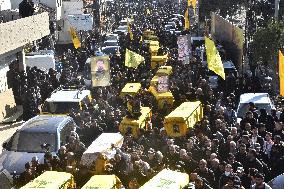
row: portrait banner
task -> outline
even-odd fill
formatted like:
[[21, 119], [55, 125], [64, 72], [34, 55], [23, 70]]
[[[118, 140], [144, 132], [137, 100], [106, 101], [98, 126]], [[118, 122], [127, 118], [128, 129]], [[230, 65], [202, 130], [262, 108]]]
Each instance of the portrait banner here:
[[109, 56], [99, 56], [95, 57], [92, 57], [91, 60], [91, 69], [92, 81], [92, 85], [93, 87], [104, 86], [109, 86], [110, 84], [110, 67]]
[[183, 61], [184, 64], [189, 64], [190, 59], [191, 55], [191, 52], [190, 35], [186, 35], [182, 36], [179, 36], [177, 40], [178, 48], [178, 60]]
[[164, 93], [169, 91], [169, 77], [167, 76], [159, 76], [158, 79], [157, 88], [157, 92], [160, 93]]

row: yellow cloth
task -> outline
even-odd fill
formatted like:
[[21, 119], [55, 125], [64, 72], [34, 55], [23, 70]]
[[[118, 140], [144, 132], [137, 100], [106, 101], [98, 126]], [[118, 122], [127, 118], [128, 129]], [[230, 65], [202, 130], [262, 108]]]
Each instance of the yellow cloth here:
[[144, 57], [134, 52], [127, 49], [126, 48], [125, 61], [125, 66], [128, 67], [137, 68], [139, 64], [143, 62], [144, 61], [145, 61]]
[[72, 27], [70, 27], [70, 32], [73, 44], [74, 44], [74, 46], [76, 49], [81, 47], [81, 44], [79, 39], [74, 28]]
[[190, 7], [192, 5], [194, 13], [195, 16], [196, 14], [196, 4], [197, 4], [196, 0], [188, 0], [188, 7]]
[[284, 76], [284, 57], [281, 51], [279, 49], [279, 76]]
[[32, 181], [27, 184], [20, 189], [30, 189], [34, 188], [49, 189], [62, 189], [60, 188], [66, 189], [70, 187], [70, 188], [74, 186], [74, 178], [70, 173], [51, 171], [46, 171]]
[[185, 187], [189, 182], [189, 176], [188, 174], [175, 171], [167, 170], [169, 169], [164, 169], [142, 186], [140, 189], [180, 189]]
[[184, 26], [185, 24], [184, 29], [187, 30], [190, 28], [190, 23], [189, 18], [188, 9], [187, 9], [184, 16], [185, 20], [185, 23]]
[[221, 58], [217, 49], [215, 46], [214, 42], [207, 37], [205, 37], [205, 45], [206, 49], [207, 61], [208, 69], [212, 70], [214, 72], [218, 75], [222, 77], [225, 81], [225, 74], [223, 64]]
[[117, 177], [114, 175], [95, 175], [81, 188], [84, 189], [89, 189], [93, 188], [104, 189], [120, 189], [121, 187], [121, 182], [118, 177]]
[[196, 4], [197, 4], [196, 0], [188, 0], [188, 8], [191, 4], [194, 9], [196, 8]]
[[280, 76], [280, 96], [284, 97], [284, 76]]
[[128, 33], [130, 34], [130, 40], [133, 40], [133, 34], [131, 29], [130, 24], [127, 18]]
[[280, 87], [280, 96], [284, 96], [284, 57], [281, 51], [279, 49], [279, 71]]

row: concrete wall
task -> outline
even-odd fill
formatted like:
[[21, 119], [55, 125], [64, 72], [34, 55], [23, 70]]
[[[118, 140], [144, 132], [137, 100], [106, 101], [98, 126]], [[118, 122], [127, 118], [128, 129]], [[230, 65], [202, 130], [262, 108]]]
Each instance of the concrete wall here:
[[67, 21], [67, 16], [71, 14], [83, 14], [83, 1], [74, 2], [70, 1], [71, 2], [65, 1], [63, 1], [63, 9], [62, 16], [63, 18], [58, 23], [62, 28], [62, 30], [58, 32], [58, 44], [67, 44], [72, 43], [72, 42], [69, 30], [70, 30], [70, 26], [71, 26], [68, 20]]
[[0, 93], [0, 123], [6, 117], [8, 117], [14, 114], [16, 109], [16, 104], [14, 98], [13, 92], [12, 89], [9, 89], [4, 92]]
[[5, 58], [1, 58], [3, 59], [0, 59], [0, 93], [4, 92], [4, 91], [8, 90], [7, 77], [7, 71], [9, 71], [9, 66], [7, 62], [6, 63]]
[[48, 13], [45, 12], [40, 14], [12, 21], [5, 23], [0, 24], [0, 54], [3, 54], [15, 49], [23, 46], [31, 42], [41, 38], [50, 34], [49, 27], [49, 18]]
[[11, 9], [11, 1], [9, 0], [0, 0], [0, 11], [7, 10]]
[[4, 21], [4, 23], [19, 19], [20, 17], [18, 10], [2, 10], [4, 11], [0, 11], [0, 16], [2, 20], [3, 23]]

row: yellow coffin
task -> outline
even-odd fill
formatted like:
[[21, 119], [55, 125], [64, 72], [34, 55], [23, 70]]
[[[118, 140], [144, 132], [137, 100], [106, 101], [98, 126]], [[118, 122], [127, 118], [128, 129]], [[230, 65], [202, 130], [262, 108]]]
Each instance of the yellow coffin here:
[[203, 110], [202, 105], [200, 101], [195, 101], [197, 102], [185, 102], [182, 104], [167, 116], [165, 117], [164, 124], [165, 129], [168, 135], [172, 137], [176, 137], [185, 136], [187, 131], [189, 128], [193, 128], [195, 124], [203, 118]]
[[158, 70], [155, 75], [160, 76], [170, 76], [172, 73], [172, 66], [161, 66]]
[[151, 109], [148, 107], [141, 107], [141, 116], [137, 119], [133, 119], [126, 116], [127, 117], [124, 117], [119, 126], [119, 131], [123, 134], [125, 134], [129, 128], [130, 130], [131, 128], [131, 132], [134, 137], [137, 137], [140, 128], [144, 128], [146, 131], [148, 128], [148, 122], [151, 118]]
[[162, 66], [165, 65], [168, 59], [168, 55], [166, 54], [167, 55], [159, 56], [151, 56], [151, 68], [154, 69], [158, 66]]
[[113, 175], [95, 175], [81, 188], [84, 189], [90, 189], [94, 188], [103, 189], [121, 189], [121, 185], [122, 185], [120, 180], [117, 176]]
[[46, 171], [32, 181], [27, 184], [20, 189], [32, 189], [36, 188], [47, 189], [66, 189], [73, 188], [75, 184], [74, 183], [74, 178], [72, 174], [63, 172], [50, 171]]
[[120, 94], [120, 97], [123, 97], [128, 94], [129, 95], [133, 96], [134, 97], [141, 89], [141, 84], [139, 83], [127, 83], [122, 90]]
[[156, 56], [160, 47], [159, 46], [159, 41], [150, 41], [150, 45], [149, 46], [150, 52], [152, 56]]
[[141, 187], [139, 188], [142, 189], [183, 189], [189, 182], [189, 176], [188, 174], [170, 170], [166, 169], [164, 169], [155, 176]]
[[172, 73], [172, 67], [170, 66], [161, 66], [158, 70], [155, 75], [152, 79], [150, 83], [151, 86], [156, 86], [158, 82], [158, 77], [161, 76], [170, 76]]
[[169, 105], [170, 106], [172, 106], [174, 102], [174, 98], [171, 92], [158, 93], [155, 87], [154, 86], [150, 86], [148, 90], [152, 95], [153, 93], [153, 95], [157, 101], [158, 103], [158, 108], [161, 109], [162, 109], [165, 103]]

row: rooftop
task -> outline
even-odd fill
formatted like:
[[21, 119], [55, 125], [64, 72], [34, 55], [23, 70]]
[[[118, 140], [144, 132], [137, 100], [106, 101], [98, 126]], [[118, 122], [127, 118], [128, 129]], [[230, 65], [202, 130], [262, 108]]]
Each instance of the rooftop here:
[[83, 91], [77, 90], [68, 90], [64, 89], [55, 92], [50, 96], [51, 97], [45, 100], [48, 102], [80, 102], [82, 99], [91, 94], [89, 90], [81, 90]]
[[69, 116], [63, 116], [45, 115], [40, 115], [31, 119], [24, 123], [22, 128], [20, 129], [21, 131], [36, 132], [41, 132], [56, 133], [58, 128], [64, 123], [71, 119]]

